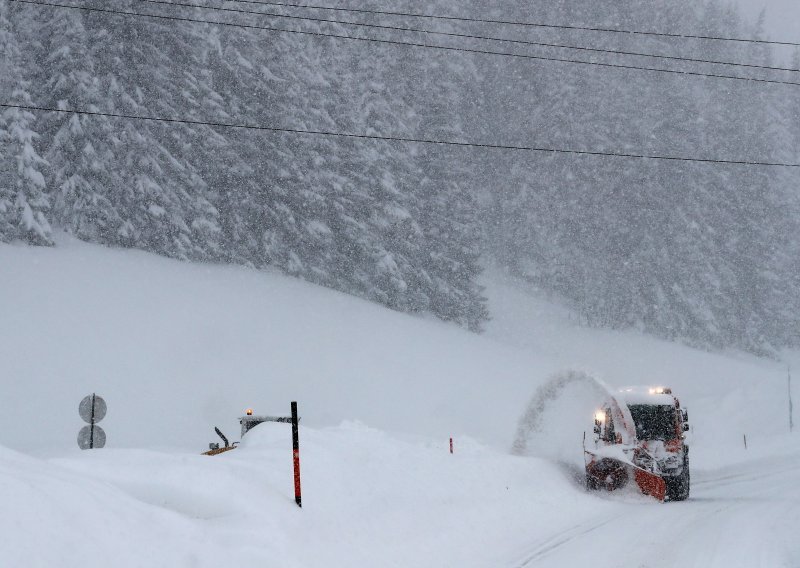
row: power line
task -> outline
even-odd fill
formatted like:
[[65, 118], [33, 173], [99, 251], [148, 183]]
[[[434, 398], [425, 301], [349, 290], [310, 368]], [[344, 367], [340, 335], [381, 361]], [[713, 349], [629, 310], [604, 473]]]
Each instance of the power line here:
[[0, 107], [22, 109], [20, 110], [51, 112], [126, 119], [153, 122], [173, 123], [237, 129], [241, 129], [295, 134], [393, 142], [427, 144], [431, 145], [531, 152], [638, 159], [659, 160], [679, 162], [708, 163], [712, 164], [800, 168], [800, 163], [791, 163], [705, 158], [696, 158], [676, 156], [583, 150], [470, 142], [363, 134], [318, 130], [298, 129], [241, 123], [216, 122], [177, 118], [135, 115], [73, 109], [68, 109], [8, 103], [0, 103]]
[[396, 31], [411, 32], [450, 37], [494, 41], [525, 45], [556, 48], [607, 54], [643, 57], [686, 62], [780, 71], [800, 72], [800, 69], [695, 58], [641, 52], [606, 49], [555, 43], [550, 43], [516, 39], [429, 30], [425, 29], [331, 19], [306, 16], [291, 15], [234, 8], [216, 7], [165, 0], [136, 0], [144, 3], [246, 14], [295, 20], [342, 24], [346, 25]]
[[424, 48], [436, 49], [446, 51], [510, 57], [532, 60], [546, 61], [577, 64], [610, 68], [646, 71], [689, 76], [727, 79], [763, 83], [800, 86], [800, 82], [708, 73], [693, 71], [647, 67], [601, 62], [595, 62], [542, 56], [538, 55], [503, 52], [403, 41], [352, 36], [328, 33], [287, 29], [238, 23], [214, 21], [183, 17], [122, 11], [91, 7], [60, 4], [35, 0], [9, 0], [9, 1], [49, 7], [72, 9], [100, 13], [139, 17], [225, 26], [239, 28], [331, 38]]
[[796, 42], [751, 39], [731, 37], [691, 34], [687, 34], [621, 29], [543, 23], [450, 16], [434, 14], [413, 13], [357, 8], [350, 8], [303, 4], [293, 4], [267, 1], [263, 0], [224, 0], [233, 3], [244, 3], [282, 7], [312, 9], [409, 17], [466, 22], [557, 29], [613, 33], [687, 39], [694, 39], [735, 42], [800, 47], [800, 43]]

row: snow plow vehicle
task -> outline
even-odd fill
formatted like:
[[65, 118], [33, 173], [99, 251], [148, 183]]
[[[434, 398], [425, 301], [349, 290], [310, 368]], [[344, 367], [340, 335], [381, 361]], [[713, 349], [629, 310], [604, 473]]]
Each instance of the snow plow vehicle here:
[[594, 490], [616, 490], [634, 482], [643, 494], [651, 496], [659, 500], [681, 501], [688, 498], [690, 489], [689, 452], [685, 434], [689, 429], [687, 412], [669, 388], [630, 387], [623, 389], [607, 399], [595, 415], [594, 428], [594, 449], [584, 448], [586, 479], [587, 488]]

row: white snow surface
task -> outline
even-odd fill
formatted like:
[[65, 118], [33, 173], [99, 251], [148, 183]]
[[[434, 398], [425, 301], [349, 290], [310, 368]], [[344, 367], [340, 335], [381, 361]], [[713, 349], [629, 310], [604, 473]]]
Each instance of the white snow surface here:
[[[800, 567], [800, 433], [788, 434], [787, 364], [736, 353], [711, 354], [629, 332], [598, 331], [580, 327], [570, 312], [497, 275], [485, 278], [494, 318], [481, 337], [431, 319], [395, 313], [357, 299], [280, 276], [241, 268], [181, 263], [134, 251], [112, 250], [63, 239], [56, 249], [0, 245], [0, 503], [0, 567], [213, 567], [246, 566], [312, 567], [395, 566], [511, 567], [534, 566], [653, 567]], [[670, 386], [689, 412], [693, 488], [689, 502], [660, 504], [629, 491], [611, 495], [586, 493], [573, 475], [582, 458], [581, 435], [592, 424], [591, 396], [569, 388], [546, 412], [544, 425], [522, 458], [508, 453], [519, 420], [536, 388], [563, 369], [585, 370], [616, 388], [628, 384]], [[240, 449], [213, 457], [199, 456], [218, 426], [232, 439], [239, 439], [237, 417], [249, 406], [258, 414], [287, 414], [291, 399], [300, 403], [303, 509], [293, 502], [290, 426], [264, 423], [247, 434]], [[93, 391], [108, 401], [105, 450], [77, 450], [78, 401]], [[800, 369], [800, 353], [784, 354]], [[454, 436], [455, 454], [448, 453], [448, 437]]]

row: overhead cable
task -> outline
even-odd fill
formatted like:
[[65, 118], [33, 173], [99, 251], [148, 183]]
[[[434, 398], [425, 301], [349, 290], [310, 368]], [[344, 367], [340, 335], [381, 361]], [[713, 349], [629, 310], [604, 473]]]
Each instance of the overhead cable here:
[[136, 0], [139, 2], [151, 4], [191, 8], [225, 12], [246, 14], [285, 19], [339, 24], [385, 30], [419, 33], [440, 36], [501, 42], [540, 47], [546, 47], [606, 54], [642, 57], [694, 63], [721, 65], [779, 71], [800, 72], [800, 69], [705, 59], [630, 51], [626, 51], [556, 43], [552, 43], [451, 32], [447, 32], [416, 28], [367, 23], [305, 16], [292, 15], [234, 8], [217, 7], [167, 0]]
[[602, 151], [487, 143], [377, 135], [269, 126], [243, 123], [204, 121], [180, 118], [136, 115], [76, 109], [70, 109], [9, 103], [0, 103], [0, 107], [25, 110], [115, 118], [153, 122], [196, 125], [225, 128], [252, 130], [315, 136], [320, 136], [417, 144], [513, 151], [523, 151], [543, 153], [653, 160], [731, 165], [800, 168], [800, 163], [776, 162], [745, 160], [691, 157]]
[[281, 7], [298, 8], [373, 14], [421, 18], [466, 22], [543, 28], [612, 33], [686, 39], [693, 39], [749, 43], [800, 47], [800, 42], [778, 41], [683, 33], [673, 33], [638, 30], [570, 25], [544, 23], [538, 22], [505, 20], [450, 16], [435, 14], [416, 13], [345, 7], [336, 7], [306, 4], [294, 4], [268, 1], [264, 0], [224, 0], [233, 3], [243, 3]]
[[699, 72], [695, 71], [646, 67], [604, 62], [578, 60], [517, 53], [502, 52], [478, 49], [374, 38], [358, 37], [338, 34], [288, 29], [239, 23], [214, 21], [177, 16], [132, 12], [85, 6], [80, 6], [33, 0], [8, 0], [8, 1], [48, 7], [62, 8], [109, 14], [215, 25], [272, 32], [297, 34], [310, 36], [378, 43], [388, 45], [399, 45], [448, 51], [510, 57], [523, 59], [577, 64], [609, 68], [646, 71], [695, 77], [704, 77], [783, 85], [800, 86], [800, 82]]

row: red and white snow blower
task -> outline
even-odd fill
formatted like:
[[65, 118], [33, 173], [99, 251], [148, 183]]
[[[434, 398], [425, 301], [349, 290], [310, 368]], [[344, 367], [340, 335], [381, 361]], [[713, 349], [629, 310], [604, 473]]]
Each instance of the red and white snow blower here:
[[587, 488], [595, 490], [615, 490], [626, 486], [632, 479], [642, 492], [659, 500], [681, 501], [689, 497], [690, 481], [688, 449], [684, 433], [689, 430], [687, 410], [681, 408], [680, 403], [669, 388], [632, 387], [623, 389], [607, 399], [595, 416], [594, 429], [595, 436], [594, 449], [587, 449], [584, 443], [585, 467]]

